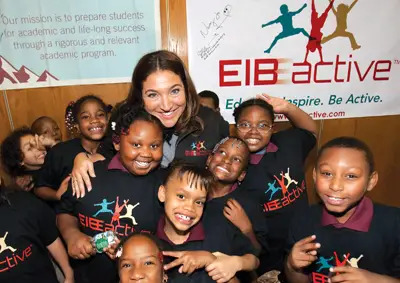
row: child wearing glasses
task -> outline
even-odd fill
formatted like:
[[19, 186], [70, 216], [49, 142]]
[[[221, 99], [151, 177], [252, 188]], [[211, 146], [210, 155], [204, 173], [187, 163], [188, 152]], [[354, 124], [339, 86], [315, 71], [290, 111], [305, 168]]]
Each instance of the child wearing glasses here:
[[[269, 242], [270, 252], [261, 261], [259, 273], [263, 273], [272, 270], [282, 271], [283, 266], [285, 242], [291, 217], [304, 208], [308, 206], [307, 191], [305, 183], [304, 163], [307, 156], [316, 143], [317, 126], [310, 116], [299, 108], [285, 100], [263, 94], [242, 103], [233, 113], [235, 120], [238, 137], [245, 141], [250, 151], [250, 160], [246, 175], [240, 187], [241, 190], [255, 196], [259, 203], [263, 208], [269, 228]], [[275, 113], [285, 115], [292, 125], [290, 129], [278, 132], [274, 132], [274, 119]]]

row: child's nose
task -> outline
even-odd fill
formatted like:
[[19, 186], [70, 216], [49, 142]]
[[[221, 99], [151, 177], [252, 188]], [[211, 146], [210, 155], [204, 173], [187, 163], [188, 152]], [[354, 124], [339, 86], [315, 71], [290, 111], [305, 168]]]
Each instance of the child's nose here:
[[340, 177], [334, 177], [330, 183], [330, 189], [334, 191], [341, 191], [343, 188], [343, 184]]
[[139, 268], [133, 268], [133, 269], [130, 275], [130, 279], [135, 280], [139, 280], [144, 279], [145, 275], [144, 277], [144, 272]]

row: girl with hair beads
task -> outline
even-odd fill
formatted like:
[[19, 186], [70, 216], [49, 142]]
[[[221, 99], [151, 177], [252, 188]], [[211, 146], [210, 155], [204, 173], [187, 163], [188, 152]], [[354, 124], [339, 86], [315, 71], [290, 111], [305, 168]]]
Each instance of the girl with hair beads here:
[[[45, 146], [38, 140], [30, 129], [26, 127], [21, 128], [13, 131], [10, 135], [6, 137], [1, 145], [1, 158], [2, 164], [5, 170], [13, 179], [20, 188], [29, 192], [33, 187], [35, 182], [39, 174], [44, 162], [46, 154]], [[21, 182], [22, 178], [29, 180], [23, 184], [18, 181], [18, 177]]]
[[290, 251], [285, 264], [285, 271], [288, 281], [294, 283], [319, 282], [390, 283], [400, 282], [400, 209], [374, 203], [365, 194], [373, 189], [378, 181], [378, 174], [375, 170], [372, 152], [365, 143], [353, 137], [338, 137], [321, 146], [313, 173], [316, 191], [321, 200], [320, 204], [313, 205], [302, 213], [295, 216], [290, 226], [288, 241], [288, 247]]
[[59, 265], [64, 274], [65, 278], [64, 283], [74, 283], [73, 272], [68, 261], [68, 257], [62, 242], [58, 236], [58, 231], [56, 227], [54, 212], [45, 204], [40, 200], [26, 192], [12, 190], [0, 184], [0, 282], [45, 282], [58, 283], [57, 278], [53, 266], [49, 257], [49, 253]]
[[[291, 217], [308, 206], [307, 190], [305, 184], [304, 163], [308, 154], [315, 145], [317, 128], [315, 123], [310, 116], [299, 108], [285, 100], [263, 94], [256, 99], [247, 100], [233, 111], [238, 136], [248, 144], [251, 155], [246, 175], [240, 187], [246, 193], [254, 195], [264, 210], [269, 230], [268, 244], [270, 248], [268, 255], [261, 258], [259, 273], [272, 270], [282, 271], [283, 266], [285, 242]], [[292, 128], [277, 133], [273, 132], [275, 113], [284, 114], [292, 124]]]
[[[56, 208], [58, 225], [61, 234], [66, 243], [70, 257], [72, 256], [76, 282], [117, 282], [117, 275], [114, 261], [103, 253], [96, 253], [91, 240], [96, 234], [106, 231], [112, 231], [119, 237], [125, 237], [136, 231], [144, 231], [155, 232], [159, 215], [159, 204], [157, 198], [157, 191], [160, 184], [158, 173], [155, 169], [159, 166], [162, 156], [163, 135], [161, 122], [155, 117], [142, 110], [137, 111], [129, 107], [124, 107], [119, 110], [119, 115], [112, 126], [113, 132], [113, 142], [118, 153], [110, 160], [105, 160], [95, 163], [95, 170], [97, 177], [91, 180], [95, 189], [83, 198], [78, 199], [72, 195], [71, 184]], [[111, 250], [105, 249], [112, 254]]]
[[[196, 90], [188, 72], [182, 60], [174, 53], [164, 50], [147, 53], [138, 62], [133, 72], [131, 89], [125, 103], [131, 107], [137, 106], [142, 107], [149, 113], [157, 117], [163, 125], [165, 138], [162, 163], [162, 167], [167, 167], [175, 158], [202, 166], [204, 165], [208, 155], [217, 142], [229, 134], [229, 126], [219, 114], [208, 108], [200, 106]], [[76, 188], [78, 197], [85, 194], [84, 184], [91, 190], [91, 186], [88, 172], [94, 178], [93, 165], [87, 157], [81, 154], [77, 158], [72, 174], [73, 178], [80, 186]], [[102, 150], [103, 156], [108, 155]]]
[[96, 153], [106, 131], [108, 123], [108, 117], [109, 107], [98, 97], [94, 95], [87, 95], [80, 98], [75, 102], [70, 104], [67, 108], [66, 113], [66, 125], [69, 130], [75, 129], [81, 137], [57, 144], [48, 153], [41, 171], [36, 182], [34, 191], [36, 195], [45, 200], [50, 201], [55, 201], [60, 199], [61, 195], [65, 192], [66, 186], [61, 186], [69, 181], [74, 159], [78, 153], [83, 152], [88, 155]]
[[167, 282], [168, 278], [164, 271], [163, 264], [164, 263], [161, 245], [160, 245], [155, 237], [148, 233], [134, 233], [119, 244], [117, 255], [118, 259], [118, 266], [120, 281], [122, 283], [136, 282], [137, 281], [149, 283], [160, 283]]

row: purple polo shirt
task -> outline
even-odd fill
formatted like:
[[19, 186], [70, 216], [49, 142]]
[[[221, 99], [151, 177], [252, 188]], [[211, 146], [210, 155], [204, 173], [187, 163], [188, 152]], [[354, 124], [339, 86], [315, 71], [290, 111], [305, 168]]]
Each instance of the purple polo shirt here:
[[367, 197], [363, 197], [363, 198], [357, 206], [353, 214], [345, 223], [339, 223], [336, 218], [327, 211], [324, 206], [322, 212], [321, 225], [324, 226], [332, 225], [336, 228], [346, 228], [362, 232], [368, 232], [373, 216], [373, 204], [371, 200]]
[[107, 169], [110, 170], [114, 169], [115, 170], [119, 170], [128, 173], [130, 173], [123, 165], [121, 162], [120, 157], [120, 153], [117, 153], [111, 160], [109, 164], [108, 165]]
[[[192, 227], [191, 227], [189, 236], [186, 241], [181, 244], [184, 244], [191, 241], [202, 241], [205, 239], [205, 235], [203, 225], [201, 221], [200, 220], [197, 224]], [[164, 230], [165, 224], [165, 217], [167, 216], [161, 216], [158, 223], [157, 227], [156, 236], [160, 239], [167, 242], [172, 245], [174, 246], [177, 244], [175, 244], [169, 239]]]

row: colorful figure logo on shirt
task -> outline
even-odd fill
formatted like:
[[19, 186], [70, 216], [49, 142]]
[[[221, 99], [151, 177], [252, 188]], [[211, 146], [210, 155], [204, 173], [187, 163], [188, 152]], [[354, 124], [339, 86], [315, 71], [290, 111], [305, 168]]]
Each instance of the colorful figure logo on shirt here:
[[285, 38], [301, 33], [308, 38], [309, 34], [305, 30], [304, 28], [293, 28], [293, 17], [298, 14], [308, 6], [305, 3], [301, 8], [296, 11], [289, 11], [287, 4], [283, 4], [280, 8], [281, 14], [279, 17], [265, 24], [262, 24], [262, 28], [269, 26], [276, 23], [280, 23], [282, 26], [282, 32], [277, 35], [274, 39], [269, 48], [264, 51], [264, 53], [270, 53], [272, 49], [279, 40]]
[[205, 141], [204, 140], [202, 141], [193, 142], [191, 145], [191, 150], [186, 150], [185, 152], [185, 156], [205, 156], [209, 155], [210, 151], [210, 150], [207, 149], [205, 145]]
[[[337, 266], [335, 267], [349, 265], [355, 268], [358, 268], [358, 263], [363, 257], [363, 255], [361, 255], [357, 258], [350, 258], [350, 253], [345, 254], [343, 255], [343, 259], [340, 258], [336, 251], [333, 252], [334, 256], [333, 256], [328, 259], [328, 258], [321, 256], [319, 256], [318, 261], [315, 262], [318, 268], [316, 272], [312, 272], [312, 282], [315, 283], [326, 283], [330, 282], [328, 277], [327, 274], [329, 274], [329, 269], [332, 267]], [[333, 261], [331, 260], [335, 260], [335, 265], [329, 263], [329, 261]], [[321, 273], [325, 268], [325, 274]]]
[[101, 206], [101, 209], [93, 215], [95, 217], [101, 213], [109, 213], [114, 214], [114, 212], [112, 210], [108, 209], [108, 205], [110, 205], [114, 203], [116, 201], [109, 202], [108, 203], [106, 199], [103, 199], [101, 203], [95, 204], [93, 205], [96, 206]]
[[8, 231], [7, 231], [4, 236], [0, 238], [0, 254], [6, 250], [10, 250], [13, 253], [17, 250], [12, 247], [7, 245], [5, 241], [8, 234]]
[[[280, 209], [292, 203], [301, 196], [306, 189], [304, 180], [299, 187], [298, 185], [298, 181], [292, 178], [290, 174], [290, 168], [288, 168], [286, 172], [281, 171], [278, 178], [275, 174], [274, 177], [276, 180], [272, 183], [268, 183], [268, 188], [265, 192], [266, 196], [270, 193], [268, 201], [264, 205], [264, 211], [266, 212]], [[278, 191], [282, 191], [281, 192], [280, 196], [274, 198], [274, 197]], [[278, 183], [278, 186], [275, 184]]]
[[123, 215], [119, 217], [119, 219], [126, 218], [130, 218], [132, 220], [132, 224], [134, 225], [138, 225], [133, 215], [132, 214], [132, 210], [139, 205], [140, 205], [139, 201], [138, 203], [134, 205], [128, 204], [127, 204], [125, 208], [126, 208], [126, 213]]

